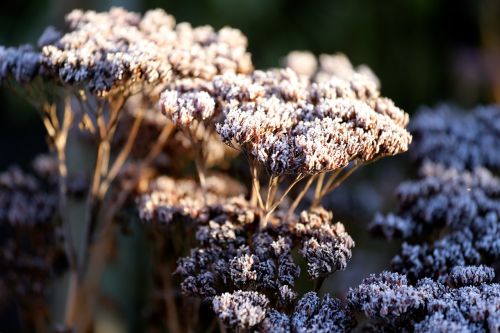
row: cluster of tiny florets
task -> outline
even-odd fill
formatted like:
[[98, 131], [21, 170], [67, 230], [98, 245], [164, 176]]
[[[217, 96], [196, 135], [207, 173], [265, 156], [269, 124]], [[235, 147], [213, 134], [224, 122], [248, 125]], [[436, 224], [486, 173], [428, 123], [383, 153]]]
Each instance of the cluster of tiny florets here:
[[333, 77], [337, 77], [344, 80], [351, 80], [353, 77], [361, 75], [372, 81], [378, 89], [380, 86], [380, 82], [378, 78], [368, 66], [364, 65], [359, 65], [355, 69], [346, 55], [341, 53], [333, 54], [322, 54], [317, 58], [311, 53], [307, 51], [291, 51], [284, 59], [284, 66], [290, 68], [299, 74], [308, 77], [315, 82], [322, 82], [327, 81]]
[[231, 327], [236, 327], [244, 329], [247, 329], [255, 326], [263, 320], [266, 314], [266, 308], [269, 302], [266, 296], [253, 291], [237, 291], [233, 293], [223, 293], [222, 295], [214, 297], [212, 303], [214, 311], [225, 324]]
[[[447, 168], [436, 164], [426, 163], [421, 170], [422, 179], [404, 183], [398, 188], [399, 208], [398, 214], [378, 215], [371, 227], [374, 232], [382, 234], [389, 238], [400, 236], [409, 241], [403, 245], [400, 255], [395, 257], [392, 263], [394, 269], [408, 274], [413, 278], [429, 277], [446, 279], [446, 274], [456, 265], [473, 265], [481, 263], [490, 263], [500, 257], [500, 229], [498, 223], [500, 212], [500, 180], [492, 175], [488, 170], [479, 168], [470, 172]], [[435, 238], [431, 242], [415, 243], [410, 239], [433, 234], [440, 233], [441, 237]]]
[[44, 67], [55, 74], [63, 84], [75, 85], [84, 84], [92, 92], [103, 95], [115, 90], [123, 91], [132, 89], [139, 84], [159, 85], [167, 83], [173, 75], [181, 77], [199, 77], [207, 80], [218, 74], [228, 71], [247, 72], [252, 69], [250, 57], [246, 50], [246, 38], [238, 30], [224, 28], [217, 32], [208, 26], [194, 28], [188, 23], [176, 23], [174, 18], [159, 9], [146, 12], [143, 16], [120, 8], [113, 8], [107, 12], [101, 12], [74, 10], [65, 18], [69, 31], [56, 41], [42, 43], [42, 60]]
[[259, 327], [259, 332], [266, 333], [277, 332], [281, 333], [298, 332], [304, 333], [315, 332], [348, 332], [355, 326], [356, 322], [350, 311], [342, 305], [339, 300], [326, 295], [321, 299], [315, 292], [308, 292], [298, 301], [293, 311], [290, 315], [273, 309], [267, 311], [266, 317]]
[[44, 188], [37, 179], [30, 175], [25, 173], [18, 168], [14, 167], [0, 174], [0, 222], [6, 222], [12, 225], [33, 225], [48, 222], [54, 217], [58, 201], [55, 192]]
[[348, 82], [336, 77], [321, 83], [311, 83], [291, 70], [256, 71], [250, 76], [230, 74], [214, 79], [214, 92], [225, 102], [222, 111], [223, 120], [217, 124], [217, 131], [226, 143], [237, 146], [254, 159], [262, 163], [271, 174], [314, 174], [320, 172], [334, 170], [345, 166], [352, 160], [367, 161], [381, 156], [398, 154], [406, 150], [411, 140], [411, 135], [404, 129], [409, 117], [388, 100], [379, 97], [378, 91], [370, 81], [357, 77]]
[[500, 170], [500, 156], [497, 145], [500, 140], [500, 107], [494, 105], [490, 106], [478, 107], [470, 113], [448, 105], [442, 105], [432, 109], [423, 109], [412, 119], [411, 130], [414, 137], [414, 143], [411, 150], [413, 158], [418, 161], [428, 160], [461, 170], [467, 169], [471, 170], [477, 167], [484, 167], [494, 170]]
[[[190, 255], [179, 260], [176, 273], [183, 277], [182, 288], [184, 293], [204, 298], [233, 292], [244, 288], [248, 291], [254, 291], [266, 296], [269, 301], [269, 309], [284, 313], [298, 306], [294, 282], [300, 277], [300, 268], [294, 261], [292, 251], [297, 248], [306, 261], [311, 278], [324, 278], [338, 270], [344, 269], [351, 256], [351, 249], [354, 243], [341, 224], [332, 224], [332, 214], [320, 208], [310, 212], [303, 212], [299, 218], [291, 216], [278, 216], [265, 230], [258, 230], [260, 216], [258, 210], [241, 201], [230, 201], [226, 204], [210, 206], [205, 222], [201, 221], [195, 234], [200, 246], [192, 249]], [[320, 323], [327, 321], [327, 317], [321, 317], [329, 306], [334, 306], [330, 299], [324, 299], [324, 310], [311, 310], [311, 313], [303, 314], [302, 323], [289, 323], [290, 327], [311, 327], [303, 330], [310, 331], [317, 327], [334, 327], [342, 324], [334, 318], [330, 318], [333, 322]], [[280, 319], [266, 318], [262, 325], [269, 330], [278, 323], [270, 323]]]
[[3, 83], [10, 78], [21, 84], [25, 84], [29, 83], [37, 77], [41, 75], [43, 76], [43, 71], [41, 67], [41, 56], [31, 45], [23, 45], [19, 47], [0, 47], [0, 83]]
[[428, 332], [497, 332], [500, 328], [500, 319], [497, 314], [500, 307], [500, 285], [487, 283], [492, 279], [493, 270], [486, 267], [469, 267], [455, 267], [455, 278], [462, 284], [449, 286], [426, 278], [421, 280], [414, 284], [410, 284], [405, 276], [397, 273], [385, 272], [379, 275], [372, 275], [356, 288], [350, 290], [347, 297], [351, 308], [364, 313], [370, 319], [366, 327], [378, 331], [390, 331], [394, 330], [403, 331]]
[[335, 224], [331, 223], [333, 217], [331, 212], [326, 211], [322, 208], [317, 208], [310, 211], [301, 213], [298, 222], [294, 227], [294, 232], [302, 238], [300, 252], [306, 260], [308, 267], [308, 272], [311, 277], [316, 278], [327, 276], [338, 270], [344, 270], [352, 255], [352, 249], [355, 245], [353, 240], [345, 230], [344, 225], [339, 222]]
[[142, 220], [148, 222], [154, 222], [167, 225], [179, 218], [185, 218], [191, 220], [202, 219], [207, 213], [208, 205], [214, 205], [218, 203], [224, 202], [230, 197], [237, 197], [243, 195], [245, 191], [244, 187], [236, 181], [227, 177], [220, 175], [212, 175], [207, 178], [207, 188], [205, 194], [201, 187], [193, 179], [176, 179], [165, 176], [158, 177], [150, 182], [148, 190], [143, 194], [137, 198], [137, 206], [139, 211], [139, 215]]

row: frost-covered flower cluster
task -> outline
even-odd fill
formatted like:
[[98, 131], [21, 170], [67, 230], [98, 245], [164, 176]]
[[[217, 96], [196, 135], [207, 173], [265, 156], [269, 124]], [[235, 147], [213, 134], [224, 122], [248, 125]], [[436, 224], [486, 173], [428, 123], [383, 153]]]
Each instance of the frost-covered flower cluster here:
[[[326, 317], [340, 307], [340, 303], [326, 297], [321, 306], [317, 296], [310, 295], [314, 300], [303, 299], [298, 301], [294, 285], [301, 272], [292, 255], [293, 249], [299, 249], [307, 264], [310, 277], [314, 279], [323, 278], [338, 270], [344, 269], [351, 256], [351, 248], [355, 245], [341, 223], [331, 224], [332, 215], [321, 208], [311, 212], [303, 212], [298, 219], [291, 217], [287, 220], [275, 221], [264, 230], [257, 231], [259, 223], [259, 212], [245, 202], [237, 200], [231, 200], [225, 204], [212, 206], [205, 222], [201, 222], [196, 233], [199, 246], [191, 250], [190, 256], [179, 259], [177, 273], [183, 277], [182, 288], [184, 293], [204, 298], [214, 296], [213, 304], [215, 313], [230, 326], [243, 328], [256, 325], [262, 321], [267, 310], [269, 314], [261, 325], [264, 332], [272, 332], [279, 325], [285, 325], [289, 331], [291, 326], [304, 331], [346, 325], [340, 318], [344, 314], [331, 318]], [[254, 317], [247, 318], [245, 313], [250, 303], [241, 299], [240, 290], [246, 290], [254, 299], [258, 294], [260, 299], [266, 299], [263, 313], [261, 309], [256, 310], [259, 315], [257, 322]], [[222, 300], [231, 304], [231, 308], [221, 310]], [[287, 317], [287, 313], [295, 307], [296, 312], [291, 318]], [[310, 301], [311, 306], [304, 305]]]
[[500, 284], [491, 283], [493, 276], [493, 269], [483, 266], [455, 267], [452, 279], [460, 285], [448, 285], [425, 278], [411, 285], [404, 274], [386, 272], [366, 278], [361, 285], [350, 290], [347, 297], [350, 306], [353, 310], [363, 312], [369, 319], [367, 330], [380, 332], [395, 331], [434, 332], [497, 332], [500, 328]]
[[420, 162], [427, 159], [460, 170], [466, 169], [471, 170], [477, 167], [484, 167], [494, 170], [500, 170], [500, 155], [498, 151], [498, 143], [500, 139], [500, 107], [496, 105], [486, 106], [480, 106], [469, 112], [447, 105], [441, 105], [435, 108], [426, 108], [417, 113], [411, 124], [411, 131], [414, 136], [414, 143], [411, 150], [411, 154], [415, 160]]
[[138, 84], [165, 84], [174, 75], [181, 77], [200, 77], [208, 79], [217, 74], [230, 70], [248, 71], [252, 69], [250, 57], [246, 50], [246, 39], [239, 31], [229, 28], [224, 28], [217, 32], [208, 26], [194, 28], [188, 23], [176, 24], [175, 18], [159, 9], [146, 12], [143, 16], [120, 8], [113, 8], [107, 12], [101, 12], [74, 10], [65, 18], [69, 31], [54, 43], [42, 46], [42, 62], [47, 69], [52, 72], [65, 84], [75, 85], [84, 84], [86, 88], [100, 95], [104, 95], [115, 89], [122, 92], [133, 88]]
[[270, 174], [276, 175], [287, 174], [314, 174], [338, 169], [344, 167], [352, 160], [368, 161], [378, 157], [397, 154], [406, 151], [412, 138], [405, 128], [409, 116], [394, 105], [390, 100], [380, 97], [374, 83], [362, 77], [345, 80], [335, 77], [321, 83], [311, 83], [305, 78], [288, 69], [282, 70], [256, 71], [250, 76], [228, 74], [214, 79], [214, 89], [216, 94], [226, 102], [222, 110], [223, 120], [217, 124], [217, 131], [226, 143], [237, 146], [253, 159], [263, 164]]
[[231, 197], [238, 197], [245, 194], [245, 189], [242, 184], [224, 175], [212, 175], [207, 178], [207, 189], [205, 199], [203, 191], [195, 180], [187, 179], [176, 179], [165, 176], [158, 177], [150, 182], [148, 190], [143, 194], [137, 198], [137, 205], [141, 219], [148, 222], [154, 222], [164, 224], [169, 224], [177, 219], [184, 218], [191, 220], [204, 219], [207, 213], [208, 205], [214, 205], [224, 201]]
[[[437, 164], [427, 163], [421, 169], [422, 179], [404, 183], [398, 188], [399, 208], [398, 213], [385, 216], [378, 215], [371, 226], [372, 230], [388, 238], [401, 237], [408, 241], [403, 244], [401, 253], [393, 259], [392, 265], [395, 270], [408, 274], [412, 278], [430, 277], [444, 279], [455, 265], [473, 265], [481, 263], [490, 264], [500, 258], [500, 228], [499, 224], [500, 210], [500, 180], [485, 169], [477, 169], [471, 172], [445, 168]], [[423, 235], [428, 237], [429, 241], [419, 242]]]

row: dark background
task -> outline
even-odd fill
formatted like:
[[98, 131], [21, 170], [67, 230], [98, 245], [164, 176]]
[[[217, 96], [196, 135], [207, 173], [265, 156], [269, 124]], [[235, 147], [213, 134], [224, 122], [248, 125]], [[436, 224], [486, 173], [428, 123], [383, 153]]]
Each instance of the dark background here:
[[[381, 1], [363, 0], [292, 0], [126, 0], [122, 1], [40, 0], [3, 1], [0, 16], [0, 44], [11, 45], [34, 43], [44, 27], [51, 24], [62, 29], [64, 14], [75, 8], [105, 10], [112, 6], [122, 6], [128, 9], [142, 12], [150, 8], [161, 7], [181, 21], [187, 21], [195, 25], [209, 24], [217, 28], [227, 25], [241, 29], [248, 37], [250, 50], [257, 68], [277, 66], [280, 58], [292, 50], [309, 50], [317, 54], [344, 51], [355, 65], [364, 63], [370, 66], [381, 79], [383, 94], [393, 99], [397, 105], [411, 113], [421, 105], [432, 105], [444, 101], [450, 101], [466, 107], [481, 103], [489, 103], [499, 98], [498, 85], [492, 81], [499, 76], [498, 63], [500, 2], [496, 0], [388, 0]], [[9, 91], [1, 90], [0, 95], [0, 169], [14, 163], [27, 165], [36, 153], [45, 150], [43, 128], [32, 109]]]

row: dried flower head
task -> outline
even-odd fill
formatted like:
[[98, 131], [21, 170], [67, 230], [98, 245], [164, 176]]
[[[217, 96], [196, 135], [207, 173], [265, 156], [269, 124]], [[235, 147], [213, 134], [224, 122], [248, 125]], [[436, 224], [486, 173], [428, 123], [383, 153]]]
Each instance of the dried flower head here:
[[236, 181], [226, 176], [220, 175], [215, 175], [207, 177], [207, 190], [205, 198], [203, 191], [200, 187], [194, 180], [186, 179], [174, 179], [166, 176], [162, 176], [150, 182], [148, 191], [137, 198], [137, 204], [139, 211], [140, 218], [145, 221], [165, 224], [169, 224], [177, 218], [183, 217], [189, 220], [203, 219], [207, 212], [207, 205], [213, 205], [224, 202], [230, 197], [236, 197], [245, 193], [244, 187]]
[[26, 84], [32, 82], [35, 78], [44, 74], [41, 68], [41, 56], [31, 45], [23, 45], [19, 47], [8, 47], [8, 48], [0, 46], [0, 84], [11, 78], [20, 84]]
[[352, 255], [351, 251], [355, 244], [352, 239], [345, 230], [344, 226], [340, 222], [333, 224], [332, 222], [333, 214], [321, 208], [316, 208], [311, 211], [305, 211], [301, 213], [298, 223], [294, 227], [295, 234], [300, 235], [302, 240], [300, 252], [304, 257], [307, 263], [309, 275], [314, 278], [324, 277], [338, 270], [344, 270]]
[[66, 16], [66, 20], [69, 31], [56, 41], [49, 44], [43, 43], [43, 61], [46, 68], [57, 75], [63, 84], [76, 85], [84, 84], [90, 91], [99, 95], [105, 95], [114, 90], [128, 92], [138, 86], [167, 84], [173, 74], [180, 77], [201, 77], [208, 80], [215, 75], [230, 70], [238, 72], [246, 72], [252, 69], [250, 57], [246, 51], [246, 38], [238, 31], [226, 27], [216, 33], [210, 26], [193, 28], [187, 23], [176, 24], [174, 18], [159, 9], [146, 12], [143, 16], [120, 8], [113, 8], [106, 12], [100, 12], [75, 10]]
[[26, 174], [16, 167], [13, 167], [8, 170], [0, 174], [0, 221], [4, 221], [12, 225], [35, 225], [50, 222], [55, 215], [56, 208], [58, 203], [57, 198], [53, 191], [49, 191], [42, 186], [33, 176]]
[[364, 95], [348, 82], [336, 79], [341, 84], [345, 84], [347, 90], [355, 93], [336, 94], [338, 84], [332, 81], [324, 84], [311, 84], [291, 70], [263, 72], [257, 71], [250, 76], [225, 75], [214, 80], [214, 92], [226, 102], [223, 111], [223, 120], [217, 124], [217, 131], [226, 143], [240, 147], [248, 156], [264, 165], [270, 174], [314, 174], [344, 167], [352, 160], [368, 161], [377, 157], [396, 154], [406, 150], [411, 138], [404, 128], [407, 121], [407, 115], [399, 109], [395, 109], [374, 96], [373, 100]]
[[245, 329], [252, 328], [261, 322], [264, 318], [266, 314], [266, 307], [270, 301], [265, 297], [267, 296], [251, 291], [243, 291], [239, 290], [232, 293], [223, 293], [222, 295], [214, 297], [212, 302], [213, 310], [222, 321], [227, 325], [231, 327]]
[[360, 65], [354, 68], [347, 56], [341, 53], [334, 54], [330, 55], [326, 54], [321, 54], [318, 59], [311, 53], [307, 51], [292, 51], [285, 57], [283, 62], [285, 67], [289, 67], [297, 73], [308, 77], [315, 82], [322, 82], [327, 81], [333, 78], [337, 78], [348, 81], [352, 79], [356, 76], [363, 76], [367, 79], [373, 82], [376, 88], [380, 88], [380, 82], [378, 78], [368, 66], [364, 65]]

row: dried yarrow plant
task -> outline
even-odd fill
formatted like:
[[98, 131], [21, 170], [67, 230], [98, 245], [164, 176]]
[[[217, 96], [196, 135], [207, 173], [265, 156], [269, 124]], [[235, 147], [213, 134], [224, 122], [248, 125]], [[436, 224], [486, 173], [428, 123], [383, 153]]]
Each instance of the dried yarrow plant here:
[[[324, 280], [336, 271], [345, 269], [355, 243], [342, 223], [335, 221], [332, 213], [321, 206], [321, 200], [360, 167], [383, 157], [406, 152], [411, 141], [407, 114], [387, 98], [381, 96], [379, 79], [364, 65], [355, 69], [344, 55], [321, 55], [318, 62], [310, 53], [291, 53], [282, 68], [254, 71], [246, 38], [240, 31], [226, 27], [216, 31], [211, 26], [193, 27], [158, 9], [140, 15], [117, 7], [105, 12], [75, 10], [67, 15], [64, 32], [48, 26], [35, 47], [0, 48], [0, 82], [25, 96], [41, 113], [52, 155], [39, 157], [33, 165], [45, 188], [37, 180], [14, 169], [0, 177], [0, 218], [16, 230], [43, 228], [46, 243], [29, 245], [26, 260], [14, 260], [17, 248], [6, 247], [7, 271], [24, 271], [37, 262], [41, 283], [67, 270], [70, 277], [63, 331], [91, 331], [100, 278], [113, 249], [116, 222], [133, 220], [129, 208], [135, 208], [152, 242], [154, 289], [149, 314], [162, 313], [162, 326], [171, 332], [206, 331], [219, 326], [220, 330], [284, 332], [349, 331], [356, 325], [350, 309], [329, 295], [318, 296]], [[71, 164], [70, 150], [74, 141], [93, 147], [95, 158], [89, 171]], [[449, 274], [453, 286], [464, 285], [475, 269], [466, 267]], [[77, 199], [76, 194], [86, 196], [83, 219], [79, 222], [69, 204]], [[34, 289], [24, 289], [42, 302], [41, 284]], [[310, 189], [314, 196], [309, 208], [300, 204]], [[300, 295], [297, 285], [299, 280], [313, 291]], [[9, 284], [25, 282], [14, 275], [8, 275]], [[491, 280], [489, 270], [484, 268], [484, 274], [483, 280]], [[49, 322], [48, 316], [41, 321], [35, 318], [36, 325]], [[238, 156], [249, 165], [242, 168]], [[209, 322], [205, 310], [211, 308]], [[30, 257], [46, 256], [38, 261]], [[197, 172], [192, 173], [191, 160]]]

